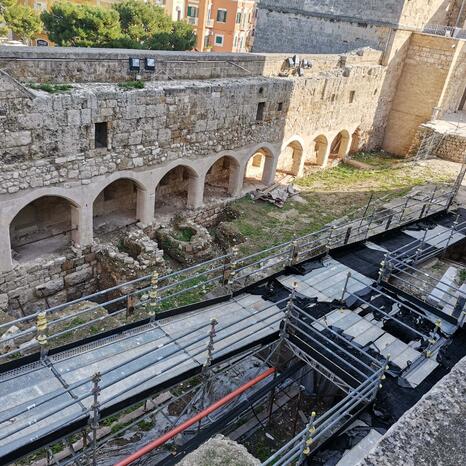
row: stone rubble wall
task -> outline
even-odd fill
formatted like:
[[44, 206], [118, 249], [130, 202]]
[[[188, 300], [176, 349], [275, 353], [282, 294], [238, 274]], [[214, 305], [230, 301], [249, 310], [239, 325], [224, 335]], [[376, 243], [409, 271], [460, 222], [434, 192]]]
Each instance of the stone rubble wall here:
[[[71, 93], [52, 95], [37, 90], [34, 101], [20, 95], [0, 102], [6, 111], [6, 116], [0, 119], [0, 153], [2, 172], [0, 179], [0, 193], [13, 193], [21, 190], [75, 181], [88, 185], [93, 177], [123, 170], [154, 166], [180, 158], [192, 159], [265, 141], [272, 143], [279, 143], [285, 115], [277, 110], [278, 102], [288, 102], [292, 82], [285, 80], [272, 80], [265, 78], [245, 78], [241, 81], [227, 80], [191, 83], [166, 83], [162, 86], [152, 85], [143, 90], [126, 92], [113, 85], [78, 85]], [[94, 147], [94, 122], [109, 122], [109, 147], [102, 149]], [[260, 88], [264, 89], [267, 105], [265, 121], [254, 125]]]
[[[374, 116], [378, 108], [378, 98], [385, 69], [379, 65], [356, 65], [352, 56], [345, 67], [303, 78], [248, 78], [195, 82], [148, 84], [144, 90], [126, 92], [111, 84], [79, 84], [69, 93], [50, 95], [41, 91], [34, 91], [35, 99], [26, 98], [18, 89], [11, 88], [7, 99], [0, 100], [0, 107], [4, 109], [4, 116], [0, 118], [0, 193], [15, 193], [22, 190], [73, 182], [88, 185], [94, 177], [124, 170], [133, 170], [162, 165], [180, 158], [193, 160], [224, 151], [234, 151], [243, 147], [261, 143], [280, 144], [282, 140], [297, 134], [309, 140], [317, 132], [328, 131], [337, 133], [343, 129], [354, 131], [358, 125], [364, 131], [372, 131]], [[109, 147], [105, 149], [94, 148], [94, 123], [107, 122], [109, 130]], [[264, 122], [256, 123], [257, 104], [265, 100], [266, 108]], [[349, 103], [349, 93], [355, 91], [355, 102]], [[373, 147], [381, 141], [373, 141]]]
[[[277, 53], [267, 54], [235, 54], [149, 51], [145, 50], [89, 49], [58, 47], [43, 48], [31, 47], [0, 47], [0, 68], [23, 83], [119, 83], [138, 78], [145, 81], [192, 80], [217, 79], [266, 76], [276, 76], [282, 71], [284, 62], [289, 56]], [[336, 48], [327, 55], [307, 54], [302, 58], [317, 64], [318, 71], [334, 69], [342, 58]], [[141, 69], [137, 71], [129, 70], [129, 58], [141, 58]], [[155, 70], [145, 70], [144, 58], [155, 58]]]
[[9, 314], [17, 318], [36, 312], [37, 310], [55, 306], [92, 293], [97, 290], [96, 270], [97, 260], [94, 246], [81, 249], [72, 250], [64, 256], [54, 258], [47, 261], [43, 259], [34, 263], [23, 266], [17, 266], [14, 270], [0, 275], [0, 301], [2, 305], [0, 312], [8, 310]]
[[451, 133], [442, 133], [438, 131], [428, 123], [420, 126], [417, 131], [411, 147], [408, 154], [415, 156], [423, 139], [436, 133], [437, 135], [435, 142], [432, 147], [432, 151], [431, 156], [437, 157], [442, 159], [460, 163], [464, 162], [466, 155], [466, 135], [455, 133], [453, 128]]

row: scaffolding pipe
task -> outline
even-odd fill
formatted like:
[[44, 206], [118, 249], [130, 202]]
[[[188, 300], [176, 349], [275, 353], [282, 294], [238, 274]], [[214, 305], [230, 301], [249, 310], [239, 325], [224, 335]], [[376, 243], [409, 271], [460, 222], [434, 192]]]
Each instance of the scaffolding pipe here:
[[239, 396], [249, 389], [276, 372], [276, 368], [270, 368], [252, 380], [232, 392], [196, 415], [187, 421], [155, 440], [151, 442], [131, 455], [119, 462], [114, 465], [116, 466], [127, 466], [164, 444], [171, 439], [191, 426], [199, 422], [210, 414]]

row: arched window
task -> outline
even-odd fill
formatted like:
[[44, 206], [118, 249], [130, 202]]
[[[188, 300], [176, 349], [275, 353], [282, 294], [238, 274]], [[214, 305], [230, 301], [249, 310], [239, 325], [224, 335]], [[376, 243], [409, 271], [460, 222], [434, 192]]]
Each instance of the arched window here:
[[97, 233], [106, 233], [135, 223], [139, 220], [137, 217], [138, 189], [140, 189], [135, 181], [126, 178], [122, 178], [114, 181], [105, 187], [95, 199], [93, 205], [93, 213], [94, 231]]
[[273, 164], [273, 157], [270, 151], [266, 148], [262, 148], [251, 155], [246, 167], [244, 183], [249, 188], [253, 188], [259, 185], [266, 185], [271, 175]]
[[344, 130], [337, 134], [337, 135], [332, 142], [330, 152], [330, 158], [337, 159], [344, 159], [347, 155], [349, 151], [351, 138], [348, 131]]
[[75, 239], [78, 233], [77, 216], [78, 207], [70, 201], [62, 197], [56, 196], [43, 196], [29, 203], [19, 211], [10, 224], [10, 239], [13, 259], [19, 262], [26, 262], [45, 255], [52, 255], [66, 249]]
[[239, 164], [237, 160], [230, 156], [223, 156], [214, 163], [207, 172], [205, 180], [204, 195], [204, 200], [206, 201], [225, 198], [239, 194], [238, 178]]
[[282, 152], [279, 157], [277, 167], [276, 179], [278, 182], [282, 178], [287, 175], [299, 176], [302, 169], [303, 149], [301, 144], [297, 141], [293, 141], [287, 145], [287, 146]]
[[192, 168], [182, 165], [178, 165], [165, 174], [156, 187], [155, 198], [155, 212], [158, 216], [166, 214], [171, 215], [186, 208], [195, 206], [197, 201], [196, 196], [196, 185], [198, 177]]

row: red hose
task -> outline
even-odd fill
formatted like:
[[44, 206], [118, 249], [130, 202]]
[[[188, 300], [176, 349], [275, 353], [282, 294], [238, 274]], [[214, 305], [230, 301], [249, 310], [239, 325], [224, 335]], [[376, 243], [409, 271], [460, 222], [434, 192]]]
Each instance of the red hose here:
[[252, 380], [240, 387], [202, 411], [179, 426], [153, 441], [129, 456], [114, 465], [117, 466], [125, 466], [129, 465], [138, 459], [164, 444], [171, 439], [191, 426], [197, 423], [207, 416], [243, 393], [275, 372], [275, 368], [270, 368]]

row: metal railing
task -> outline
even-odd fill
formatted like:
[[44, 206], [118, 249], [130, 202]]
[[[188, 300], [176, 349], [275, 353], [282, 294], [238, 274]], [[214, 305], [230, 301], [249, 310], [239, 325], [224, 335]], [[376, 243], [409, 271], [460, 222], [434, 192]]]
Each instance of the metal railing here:
[[337, 431], [350, 420], [365, 406], [375, 399], [376, 394], [385, 375], [386, 366], [383, 366], [370, 376], [356, 388], [352, 389], [350, 393], [343, 399], [329, 410], [320, 416], [312, 413], [309, 421], [305, 429], [304, 429], [265, 461], [262, 466], [272, 465], [276, 466], [294, 464], [300, 465], [305, 463], [306, 458], [320, 445]]
[[[299, 330], [301, 340], [322, 356], [328, 358], [329, 352], [324, 345], [331, 345], [335, 365], [354, 379], [354, 384], [346, 385], [348, 396], [317, 419], [311, 416], [314, 429], [303, 431], [274, 455], [285, 453], [281, 460], [293, 457], [296, 452], [305, 455], [311, 438], [314, 446], [326, 439], [357, 412], [358, 407], [366, 405], [372, 401], [388, 367], [386, 359], [378, 360], [333, 331], [322, 319], [317, 321], [296, 305], [293, 292], [289, 297], [265, 307], [220, 328], [215, 320], [176, 335], [168, 342], [153, 347], [110, 368], [72, 383], [65, 388], [42, 396], [27, 406], [22, 405], [13, 412], [11, 410], [0, 412], [0, 442], [40, 424], [78, 403], [80, 410], [64, 419], [61, 425], [54, 426], [54, 431], [82, 418], [87, 418], [90, 437], [80, 452], [74, 451], [69, 459], [59, 460], [54, 457], [54, 463], [66, 465], [77, 464], [84, 459], [95, 465], [98, 452], [107, 442], [136, 424], [140, 419], [121, 429], [99, 439], [100, 412], [110, 405], [112, 401], [151, 381], [153, 383], [175, 368], [166, 361], [173, 360], [178, 366], [189, 359], [196, 360], [206, 357], [207, 364], [218, 355], [223, 354], [222, 342], [238, 334], [237, 325], [254, 316], [255, 326], [261, 326], [259, 331], [281, 323], [280, 341], [289, 346], [293, 353], [307, 362], [300, 354], [294, 337]], [[163, 351], [164, 369], [146, 376], [143, 372], [154, 363], [146, 358], [158, 351]], [[138, 373], [141, 379], [118, 386], [120, 382]], [[326, 367], [322, 363], [309, 365], [319, 372]], [[61, 397], [66, 391], [72, 398], [64, 403]], [[237, 338], [235, 345], [251, 335], [245, 334]], [[331, 333], [332, 339], [322, 333], [322, 328]], [[285, 313], [279, 309], [280, 304], [287, 304]], [[111, 393], [111, 399], [101, 394], [106, 390]], [[273, 352], [280, 346], [280, 342], [275, 342]], [[129, 371], [120, 369], [128, 365], [132, 366]], [[291, 452], [287, 451], [287, 445], [292, 445]], [[322, 341], [314, 343], [316, 336]], [[204, 332], [201, 336], [195, 335], [200, 331]], [[46, 405], [54, 401], [52, 407]], [[207, 345], [201, 347], [203, 340]], [[186, 341], [191, 335], [192, 341]], [[313, 324], [319, 325], [314, 329]], [[338, 356], [340, 352], [344, 357]]]
[[[379, 273], [379, 282], [391, 283], [392, 279], [396, 279], [396, 285], [437, 309], [436, 315], [450, 322], [463, 326], [466, 318], [465, 309], [465, 293], [460, 289], [461, 285], [456, 286], [453, 282], [447, 283], [416, 267], [434, 257], [443, 254], [450, 246], [456, 234], [466, 236], [466, 221], [459, 223], [459, 216], [448, 231], [439, 231], [438, 233], [429, 235], [429, 229], [425, 230], [421, 240], [415, 240], [386, 255], [382, 263]], [[429, 295], [436, 289], [440, 290], [434, 298]]]
[[[326, 366], [328, 362], [340, 372], [352, 379], [352, 383], [335, 384], [347, 393], [346, 397], [326, 412], [319, 416], [312, 413], [305, 428], [265, 461], [262, 466], [272, 465], [304, 464], [307, 457], [321, 444], [330, 437], [357, 414], [361, 409], [374, 400], [378, 390], [388, 368], [388, 359], [378, 360], [336, 332], [327, 324], [325, 319], [316, 319], [293, 303], [293, 293], [282, 326], [282, 331], [286, 336], [286, 344], [296, 356], [312, 366], [319, 372], [326, 376], [320, 369]], [[333, 374], [341, 383], [340, 377]], [[327, 361], [324, 365], [321, 361]], [[309, 362], [308, 357], [313, 361]]]
[[429, 25], [424, 27], [422, 31], [427, 34], [439, 35], [439, 36], [455, 38], [460, 39], [466, 39], [466, 30], [458, 27], [441, 25]]
[[[320, 230], [241, 258], [235, 248], [229, 254], [162, 276], [155, 273], [83, 297], [0, 325], [0, 332], [16, 325], [21, 331], [2, 338], [3, 347], [9, 349], [0, 356], [0, 363], [25, 353], [15, 342], [33, 341], [26, 351], [30, 353], [40, 349], [43, 354], [50, 348], [81, 339], [89, 335], [80, 333], [88, 329], [92, 330], [91, 335], [98, 334], [134, 321], [146, 318], [153, 320], [156, 316], [169, 310], [200, 302], [206, 299], [207, 294], [215, 288], [222, 287], [224, 296], [229, 296], [236, 290], [281, 271], [286, 267], [314, 258], [335, 248], [362, 241], [370, 237], [426, 217], [449, 208], [457, 190], [457, 185], [434, 186], [433, 191], [409, 196], [386, 207], [366, 208], [363, 217], [337, 225], [327, 226]], [[68, 314], [67, 307], [78, 306], [90, 301], [96, 303]]]
[[[411, 333], [416, 335], [426, 346], [424, 353], [426, 355], [430, 354], [441, 337], [438, 333], [438, 326], [435, 327], [432, 332], [426, 333], [418, 330], [416, 324], [412, 322], [407, 323], [396, 315], [404, 308], [417, 318], [426, 319], [426, 310], [417, 304], [405, 301], [401, 301], [383, 290], [372, 285], [368, 285], [353, 275], [349, 271], [342, 295], [342, 303], [347, 297], [351, 297], [355, 304], [358, 303], [369, 310], [381, 315], [384, 321], [392, 320], [402, 327], [409, 330]], [[373, 296], [369, 298], [363, 297], [348, 290], [352, 281], [364, 286]], [[390, 303], [390, 306], [383, 306], [389, 308], [389, 310], [383, 310], [380, 306], [376, 306], [371, 300], [375, 297], [382, 297]]]
[[[95, 408], [91, 402], [94, 395], [94, 389], [92, 385], [98, 383], [100, 395], [102, 391], [112, 388], [111, 396], [104, 399], [100, 396], [98, 406], [99, 410], [111, 406], [113, 400], [125, 395], [149, 382], [155, 384], [160, 381], [162, 376], [174, 370], [183, 363], [205, 357], [208, 350], [208, 345], [199, 347], [210, 335], [207, 329], [212, 326], [213, 322], [207, 322], [203, 324], [176, 335], [165, 342], [155, 345], [128, 359], [123, 358], [119, 363], [90, 377], [86, 377], [68, 385], [62, 389], [58, 389], [41, 397], [28, 406], [22, 405], [15, 410], [0, 411], [0, 442], [48, 419], [74, 405], [80, 405], [78, 412], [64, 419], [62, 424], [54, 427], [55, 431], [83, 417], [91, 416]], [[254, 327], [260, 326], [255, 331], [270, 330], [270, 326], [277, 324], [283, 319], [283, 312], [276, 305], [287, 302], [290, 298], [286, 298], [276, 303], [271, 304], [216, 329], [215, 334], [215, 344], [220, 346], [220, 350], [212, 352], [212, 359], [224, 353], [224, 349], [220, 343], [236, 335], [235, 345], [252, 336], [248, 333], [238, 336], [237, 325], [254, 317]], [[164, 362], [163, 369], [145, 376], [144, 371], [162, 359]], [[72, 395], [69, 400], [64, 402], [57, 400], [65, 393], [71, 393], [81, 388], [80, 392], [85, 391], [80, 395]], [[138, 373], [141, 377], [137, 381], [114, 387], [121, 382]], [[51, 409], [38, 409], [53, 401], [55, 403]], [[163, 351], [163, 358], [156, 358], [154, 353]], [[151, 326], [145, 332], [152, 331], [157, 327]], [[207, 331], [200, 336], [195, 336], [202, 330]], [[121, 371], [122, 367], [130, 365], [125, 371]], [[174, 364], [164, 364], [172, 359]], [[191, 341], [186, 341], [191, 336]], [[81, 409], [83, 405], [87, 408]]]

